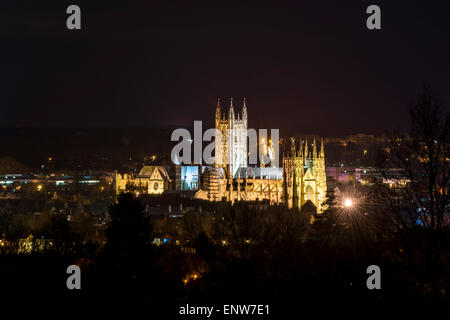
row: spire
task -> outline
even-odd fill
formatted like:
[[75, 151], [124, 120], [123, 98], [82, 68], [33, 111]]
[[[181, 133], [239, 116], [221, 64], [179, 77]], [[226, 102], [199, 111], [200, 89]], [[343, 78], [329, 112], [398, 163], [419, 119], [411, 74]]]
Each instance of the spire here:
[[308, 145], [307, 138], [305, 138], [305, 142], [304, 157], [307, 158], [308, 158]]
[[323, 137], [321, 140], [320, 156], [320, 158], [324, 158], [324, 146]]
[[229, 114], [229, 118], [230, 120], [234, 120], [234, 113], [233, 102], [233, 98], [230, 98], [230, 103]]
[[216, 114], [216, 119], [220, 119], [221, 114], [220, 103], [220, 98], [217, 99]]
[[244, 98], [243, 101], [242, 115], [242, 119], [245, 120], [247, 119], [247, 111], [246, 102], [246, 98]]
[[314, 137], [313, 148], [313, 158], [316, 158], [317, 156], [317, 154], [316, 141]]
[[291, 156], [294, 157], [296, 156], [295, 142], [295, 138], [291, 137]]
[[303, 157], [303, 146], [302, 139], [300, 139], [298, 154], [299, 157]]

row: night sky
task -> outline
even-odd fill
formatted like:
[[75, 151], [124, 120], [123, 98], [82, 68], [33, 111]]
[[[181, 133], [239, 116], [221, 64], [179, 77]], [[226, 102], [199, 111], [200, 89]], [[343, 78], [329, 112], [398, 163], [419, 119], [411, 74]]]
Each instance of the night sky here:
[[[194, 120], [205, 120], [205, 126], [212, 125], [217, 97], [222, 98], [224, 110], [228, 110], [229, 97], [234, 97], [235, 108], [240, 111], [242, 97], [247, 97], [250, 127], [278, 128], [325, 135], [338, 135], [357, 132], [378, 133], [397, 127], [404, 128], [408, 120], [407, 109], [425, 84], [431, 85], [448, 107], [450, 103], [450, 5], [448, 1], [288, 1], [254, 2], [247, 4], [210, 0], [207, 5], [194, 1], [112, 1], [3, 1], [0, 5], [0, 67], [0, 127], [33, 126], [162, 125], [192, 126]], [[66, 30], [66, 7], [71, 4], [80, 5], [82, 12], [82, 31]], [[371, 31], [366, 28], [366, 7], [377, 3], [382, 9], [382, 30]]]

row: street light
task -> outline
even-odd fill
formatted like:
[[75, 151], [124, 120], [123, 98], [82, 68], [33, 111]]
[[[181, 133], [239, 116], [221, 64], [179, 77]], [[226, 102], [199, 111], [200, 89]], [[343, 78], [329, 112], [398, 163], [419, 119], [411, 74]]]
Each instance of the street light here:
[[353, 206], [353, 200], [350, 198], [345, 198], [344, 203], [344, 207], [349, 208]]

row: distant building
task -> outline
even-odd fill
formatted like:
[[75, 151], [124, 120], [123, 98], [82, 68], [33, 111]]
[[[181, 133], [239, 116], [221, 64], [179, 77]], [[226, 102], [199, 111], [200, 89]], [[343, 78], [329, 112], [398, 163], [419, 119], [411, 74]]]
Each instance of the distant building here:
[[166, 191], [195, 191], [199, 189], [200, 185], [200, 178], [202, 167], [197, 165], [188, 166], [176, 165], [174, 166], [144, 166], [137, 175], [129, 174], [126, 173], [122, 174], [116, 172], [116, 192], [117, 194], [126, 190], [138, 192], [145, 194], [161, 194]]
[[43, 194], [52, 194], [53, 199], [58, 199], [59, 195], [72, 193], [77, 194], [81, 188], [87, 190], [98, 189], [102, 191], [109, 188], [114, 183], [114, 172], [92, 172], [91, 175], [69, 175], [62, 173], [40, 174], [8, 174], [0, 175], [0, 198], [20, 198], [22, 194], [29, 192], [39, 192]]
[[151, 194], [160, 194], [169, 189], [169, 183], [171, 180], [169, 174], [164, 166], [144, 166], [136, 177], [130, 174], [121, 174], [116, 172], [116, 194], [127, 190], [128, 189], [134, 188], [138, 189], [144, 193]]
[[357, 133], [359, 134], [351, 135], [350, 135], [348, 140], [353, 143], [360, 144], [372, 144], [376, 142], [377, 140], [375, 136], [361, 133]]
[[359, 181], [361, 176], [361, 173], [363, 169], [353, 167], [343, 166], [334, 166], [332, 167], [326, 167], [326, 175], [328, 179], [331, 179], [337, 182], [350, 182]]

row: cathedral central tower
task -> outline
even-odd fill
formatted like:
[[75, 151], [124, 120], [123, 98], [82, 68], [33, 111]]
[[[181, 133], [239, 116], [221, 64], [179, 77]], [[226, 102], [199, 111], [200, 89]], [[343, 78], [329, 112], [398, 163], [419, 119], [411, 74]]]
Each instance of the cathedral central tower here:
[[216, 154], [216, 166], [224, 168], [229, 178], [234, 178], [238, 169], [242, 167], [247, 167], [248, 146], [247, 145], [247, 111], [245, 98], [243, 102], [242, 114], [236, 113], [234, 112], [233, 101], [231, 97], [228, 115], [221, 114], [220, 99], [218, 99], [215, 116], [215, 128], [221, 132], [221, 138], [216, 138], [216, 146], [215, 150]]

